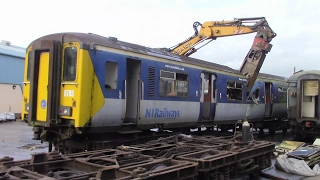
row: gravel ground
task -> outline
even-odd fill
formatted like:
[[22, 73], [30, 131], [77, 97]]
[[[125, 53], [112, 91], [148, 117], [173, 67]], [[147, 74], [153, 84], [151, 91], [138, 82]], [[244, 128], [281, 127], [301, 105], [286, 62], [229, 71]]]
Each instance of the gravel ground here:
[[41, 143], [40, 141], [32, 140], [33, 136], [33, 134], [32, 127], [28, 126], [27, 123], [24, 122], [20, 120], [16, 120], [18, 121], [13, 121], [1, 122], [0, 125], [0, 158], [4, 157], [5, 156], [9, 156], [14, 158], [14, 160], [20, 160], [29, 159], [31, 158], [31, 154], [39, 152], [47, 152], [48, 150], [48, 144], [46, 143]]

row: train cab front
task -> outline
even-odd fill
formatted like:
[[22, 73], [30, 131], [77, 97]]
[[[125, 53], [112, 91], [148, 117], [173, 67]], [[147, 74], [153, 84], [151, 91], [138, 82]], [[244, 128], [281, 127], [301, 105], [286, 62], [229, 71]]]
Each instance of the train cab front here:
[[29, 126], [33, 126], [34, 138], [36, 140], [48, 141], [50, 143], [55, 143], [62, 139], [71, 137], [79, 128], [79, 114], [80, 110], [79, 106], [80, 98], [80, 94], [82, 90], [79, 81], [80, 76], [77, 76], [77, 71], [79, 67], [79, 56], [81, 56], [79, 43], [75, 42], [63, 42], [56, 40], [48, 40], [39, 38], [28, 47], [26, 55], [24, 79], [23, 105], [22, 114], [23, 120], [27, 122]]

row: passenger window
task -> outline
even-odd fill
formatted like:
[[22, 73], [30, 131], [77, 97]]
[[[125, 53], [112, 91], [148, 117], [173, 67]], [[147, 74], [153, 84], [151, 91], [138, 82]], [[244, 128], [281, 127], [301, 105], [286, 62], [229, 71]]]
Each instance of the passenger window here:
[[75, 81], [76, 77], [76, 73], [77, 59], [77, 48], [75, 47], [66, 47], [64, 51], [64, 67], [63, 74], [64, 72], [63, 79], [65, 81]]
[[278, 99], [279, 103], [286, 103], [287, 101], [287, 88], [278, 87]]
[[243, 98], [243, 83], [241, 83], [233, 81], [228, 81], [227, 84], [227, 99], [230, 100], [242, 100]]
[[118, 63], [114, 62], [106, 62], [105, 65], [105, 88], [106, 90], [113, 89], [117, 89], [118, 75]]
[[188, 75], [186, 74], [173, 72], [167, 71], [160, 71], [159, 91], [160, 96], [168, 96], [187, 97], [188, 95]]
[[207, 74], [205, 74], [204, 81], [204, 88], [203, 92], [204, 94], [208, 94], [209, 92], [209, 75]]

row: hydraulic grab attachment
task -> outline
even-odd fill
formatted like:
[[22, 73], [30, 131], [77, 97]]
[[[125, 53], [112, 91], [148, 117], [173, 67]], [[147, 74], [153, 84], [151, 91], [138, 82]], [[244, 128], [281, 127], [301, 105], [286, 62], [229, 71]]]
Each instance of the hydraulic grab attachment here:
[[[167, 50], [172, 53], [180, 55], [189, 56], [195, 52], [200, 48], [219, 37], [223, 37], [239, 35], [247, 34], [257, 32], [253, 42], [252, 46], [244, 60], [239, 72], [247, 76], [247, 93], [250, 93], [264, 60], [266, 55], [271, 49], [272, 45], [269, 44], [276, 35], [269, 26], [268, 23], [264, 17], [258, 17], [256, 18], [244, 18], [236, 19], [229, 21], [211, 21], [203, 23], [195, 22], [193, 26], [195, 34], [186, 40], [179, 44]], [[195, 47], [202, 43], [207, 40], [209, 41], [198, 48]], [[200, 27], [200, 30], [197, 28]]]

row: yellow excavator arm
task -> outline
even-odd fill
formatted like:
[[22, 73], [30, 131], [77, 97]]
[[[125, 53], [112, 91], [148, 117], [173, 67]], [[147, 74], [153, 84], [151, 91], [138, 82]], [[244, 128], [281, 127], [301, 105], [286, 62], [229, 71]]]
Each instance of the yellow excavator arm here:
[[[195, 22], [193, 26], [195, 32], [193, 36], [173, 47], [167, 50], [170, 52], [176, 54], [185, 56], [189, 56], [195, 52], [200, 48], [219, 37], [223, 37], [239, 35], [247, 34], [257, 32], [252, 46], [243, 62], [239, 72], [247, 76], [247, 93], [250, 93], [264, 60], [266, 55], [271, 49], [272, 45], [269, 44], [276, 35], [270, 27], [268, 23], [264, 17], [258, 17], [254, 18], [241, 18], [228, 21], [211, 21], [203, 23]], [[206, 41], [208, 42], [204, 44], [197, 48], [195, 47]], [[197, 29], [200, 27], [200, 30]]]
[[[168, 50], [172, 53], [180, 55], [189, 56], [198, 50], [194, 47], [205, 41], [210, 40], [206, 44], [219, 37], [223, 37], [230, 36], [240, 35], [257, 32], [260, 30], [264, 31], [265, 35], [263, 34], [264, 37], [269, 43], [275, 35], [269, 26], [267, 22], [264, 17], [258, 17], [256, 18], [244, 18], [236, 19], [229, 21], [212, 21], [206, 22], [202, 24], [198, 22], [194, 22], [193, 26], [195, 34], [186, 40], [171, 48]], [[198, 49], [204, 46], [204, 45], [198, 48]], [[200, 27], [200, 30], [197, 28]]]

